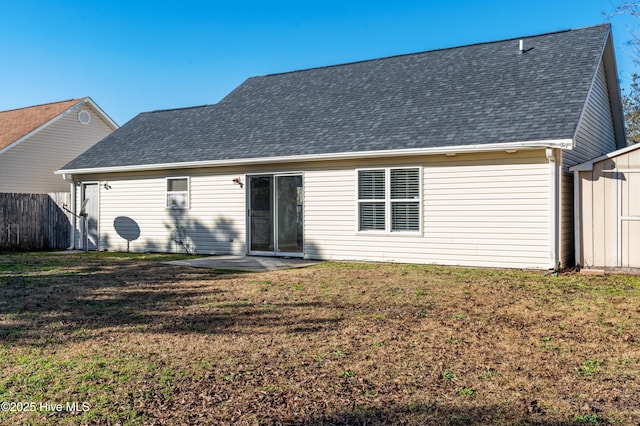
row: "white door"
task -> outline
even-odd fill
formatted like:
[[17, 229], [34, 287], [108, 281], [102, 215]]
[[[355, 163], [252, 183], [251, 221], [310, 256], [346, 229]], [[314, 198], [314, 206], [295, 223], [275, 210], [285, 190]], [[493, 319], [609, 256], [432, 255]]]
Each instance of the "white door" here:
[[99, 207], [99, 192], [97, 183], [90, 184], [83, 184], [82, 199], [82, 206], [80, 220], [81, 237], [80, 246], [82, 249], [97, 250], [99, 239], [98, 229]]

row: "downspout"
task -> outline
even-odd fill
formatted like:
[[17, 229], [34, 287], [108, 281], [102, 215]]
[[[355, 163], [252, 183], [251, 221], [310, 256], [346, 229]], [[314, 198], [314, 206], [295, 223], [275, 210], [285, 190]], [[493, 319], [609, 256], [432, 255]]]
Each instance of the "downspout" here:
[[559, 270], [559, 195], [559, 180], [558, 163], [556, 157], [556, 150], [552, 148], [546, 148], [546, 157], [549, 162], [549, 218], [550, 222], [549, 231], [549, 269], [555, 271]]

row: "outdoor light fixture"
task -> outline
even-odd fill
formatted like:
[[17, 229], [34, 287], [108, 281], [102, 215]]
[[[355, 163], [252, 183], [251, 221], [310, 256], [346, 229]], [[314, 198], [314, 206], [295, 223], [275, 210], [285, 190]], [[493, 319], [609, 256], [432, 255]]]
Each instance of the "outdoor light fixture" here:
[[105, 182], [103, 185], [103, 186], [105, 189], [106, 190], [112, 189], [111, 188], [111, 187], [108, 182]]
[[233, 179], [233, 183], [236, 184], [240, 185], [241, 188], [243, 188], [243, 182], [242, 182], [240, 177], [238, 177]]

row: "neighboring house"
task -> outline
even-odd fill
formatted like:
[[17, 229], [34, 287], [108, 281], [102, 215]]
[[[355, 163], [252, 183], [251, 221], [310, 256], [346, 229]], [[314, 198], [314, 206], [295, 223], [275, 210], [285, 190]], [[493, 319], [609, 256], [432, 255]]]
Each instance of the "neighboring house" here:
[[610, 25], [600, 26], [250, 78], [215, 105], [142, 113], [58, 171], [80, 185], [76, 209], [87, 193], [100, 203], [95, 242], [102, 250], [187, 251], [194, 253], [302, 256], [307, 258], [407, 262], [460, 265], [553, 269], [573, 263], [573, 181], [568, 167], [625, 146], [623, 119]]
[[0, 192], [8, 193], [36, 193], [69, 192], [70, 186], [62, 177], [53, 173], [68, 162], [105, 137], [118, 127], [90, 98], [82, 98], [0, 112]]
[[640, 144], [636, 144], [572, 167], [575, 178], [575, 197], [577, 209], [575, 213], [576, 233], [576, 262], [584, 268], [640, 268], [640, 198], [638, 194], [640, 190]]

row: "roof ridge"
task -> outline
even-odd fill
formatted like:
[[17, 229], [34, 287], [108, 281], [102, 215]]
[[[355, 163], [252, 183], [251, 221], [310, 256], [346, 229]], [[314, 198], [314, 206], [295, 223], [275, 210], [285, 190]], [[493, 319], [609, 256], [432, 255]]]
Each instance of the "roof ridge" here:
[[248, 77], [251, 78], [271, 77], [323, 69], [328, 69], [338, 67], [378, 61], [424, 54], [428, 53], [444, 51], [477, 46], [496, 43], [500, 43], [522, 39], [539, 37], [570, 32], [605, 26], [609, 26], [612, 24], [606, 23], [601, 24], [554, 31], [545, 33], [514, 37], [504, 39], [487, 41], [434, 49], [393, 55], [376, 58], [357, 60], [349, 62], [335, 64], [294, 70], [275, 73], [271, 73], [260, 76]]
[[171, 108], [165, 109], [161, 109], [149, 111], [141, 113], [142, 114], [146, 114], [157, 113], [166, 112], [177, 111], [193, 109], [209, 107], [215, 105], [213, 104], [205, 104], [203, 105], [192, 106], [186, 107]]

